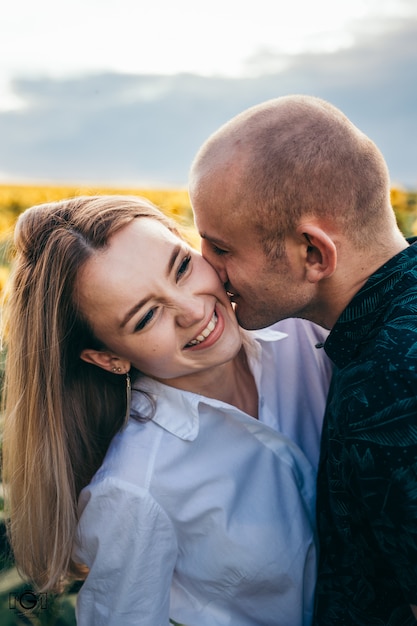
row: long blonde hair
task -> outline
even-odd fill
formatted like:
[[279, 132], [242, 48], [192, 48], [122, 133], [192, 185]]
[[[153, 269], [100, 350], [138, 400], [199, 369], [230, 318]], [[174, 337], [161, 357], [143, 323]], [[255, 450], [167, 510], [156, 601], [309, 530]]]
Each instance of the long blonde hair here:
[[123, 425], [126, 409], [125, 381], [123, 377], [114, 375], [81, 360], [79, 356], [84, 347], [102, 348], [78, 309], [75, 286], [78, 271], [95, 251], [105, 248], [111, 235], [137, 217], [150, 217], [163, 223], [172, 231], [177, 232], [174, 223], [145, 199], [128, 196], [94, 196], [77, 198], [33, 207], [21, 214], [16, 225], [14, 241], [15, 255], [11, 280], [4, 309], [4, 330], [7, 353], [4, 390], [3, 477], [6, 493], [9, 538], [18, 570], [41, 590], [59, 591], [70, 577], [85, 577], [85, 570], [70, 559], [77, 518], [77, 500], [80, 490], [89, 482], [101, 463], [112, 437]]

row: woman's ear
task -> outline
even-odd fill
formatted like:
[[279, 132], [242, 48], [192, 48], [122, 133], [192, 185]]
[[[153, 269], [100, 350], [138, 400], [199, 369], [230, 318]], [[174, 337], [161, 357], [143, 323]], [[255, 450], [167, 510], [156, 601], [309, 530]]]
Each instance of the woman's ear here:
[[131, 364], [128, 360], [120, 357], [110, 352], [91, 349], [84, 349], [80, 355], [81, 359], [86, 362], [97, 366], [107, 371], [119, 374], [125, 374], [130, 371]]
[[307, 280], [312, 283], [316, 283], [323, 279], [328, 278], [334, 273], [337, 265], [337, 249], [335, 243], [328, 233], [318, 226], [309, 223], [307, 224], [301, 224], [297, 229], [297, 235], [304, 239], [305, 245], [305, 261], [304, 259]]

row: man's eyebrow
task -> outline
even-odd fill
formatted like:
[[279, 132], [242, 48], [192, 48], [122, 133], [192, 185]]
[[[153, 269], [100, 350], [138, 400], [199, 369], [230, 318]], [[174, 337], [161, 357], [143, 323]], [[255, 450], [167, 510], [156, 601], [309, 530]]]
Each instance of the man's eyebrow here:
[[204, 232], [203, 232], [199, 234], [201, 238], [209, 241], [214, 244], [219, 246], [220, 247], [228, 247], [228, 244], [220, 239], [210, 235]]
[[[148, 297], [143, 298], [130, 309], [126, 314], [120, 324], [120, 328], [123, 328], [129, 321], [146, 303], [150, 298], [150, 296], [146, 296]], [[177, 258], [179, 254], [182, 249], [182, 245], [178, 244], [173, 249], [168, 262], [167, 267], [166, 275], [168, 278], [175, 264]]]

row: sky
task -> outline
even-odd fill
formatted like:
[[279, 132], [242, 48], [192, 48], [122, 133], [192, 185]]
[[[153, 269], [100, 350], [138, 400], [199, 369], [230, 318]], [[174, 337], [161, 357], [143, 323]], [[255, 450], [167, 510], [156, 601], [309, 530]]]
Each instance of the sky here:
[[0, 181], [80, 182], [166, 186], [186, 185], [189, 166], [198, 147], [212, 131], [236, 113], [263, 100], [289, 93], [308, 93], [328, 99], [338, 106], [378, 144], [387, 159], [394, 182], [417, 189], [417, 80], [417, 2], [413, 0], [281, 0], [211, 0], [209, 4], [193, 0], [29, 0], [15, 0], [4, 5], [0, 19]]

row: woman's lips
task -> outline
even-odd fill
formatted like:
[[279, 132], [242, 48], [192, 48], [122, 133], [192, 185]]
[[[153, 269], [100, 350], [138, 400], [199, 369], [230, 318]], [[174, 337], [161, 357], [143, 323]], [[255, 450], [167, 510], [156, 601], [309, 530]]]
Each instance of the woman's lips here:
[[[211, 328], [212, 324], [214, 324], [214, 328], [209, 333], [207, 337], [204, 337], [203, 341], [199, 341], [200, 337], [204, 335], [199, 335], [185, 346], [185, 349], [194, 351], [207, 348], [212, 346], [219, 338], [223, 332], [225, 326], [225, 322], [223, 317], [216, 308], [210, 321], [206, 328], [203, 332]], [[193, 341], [197, 341], [197, 343], [192, 343]]]

